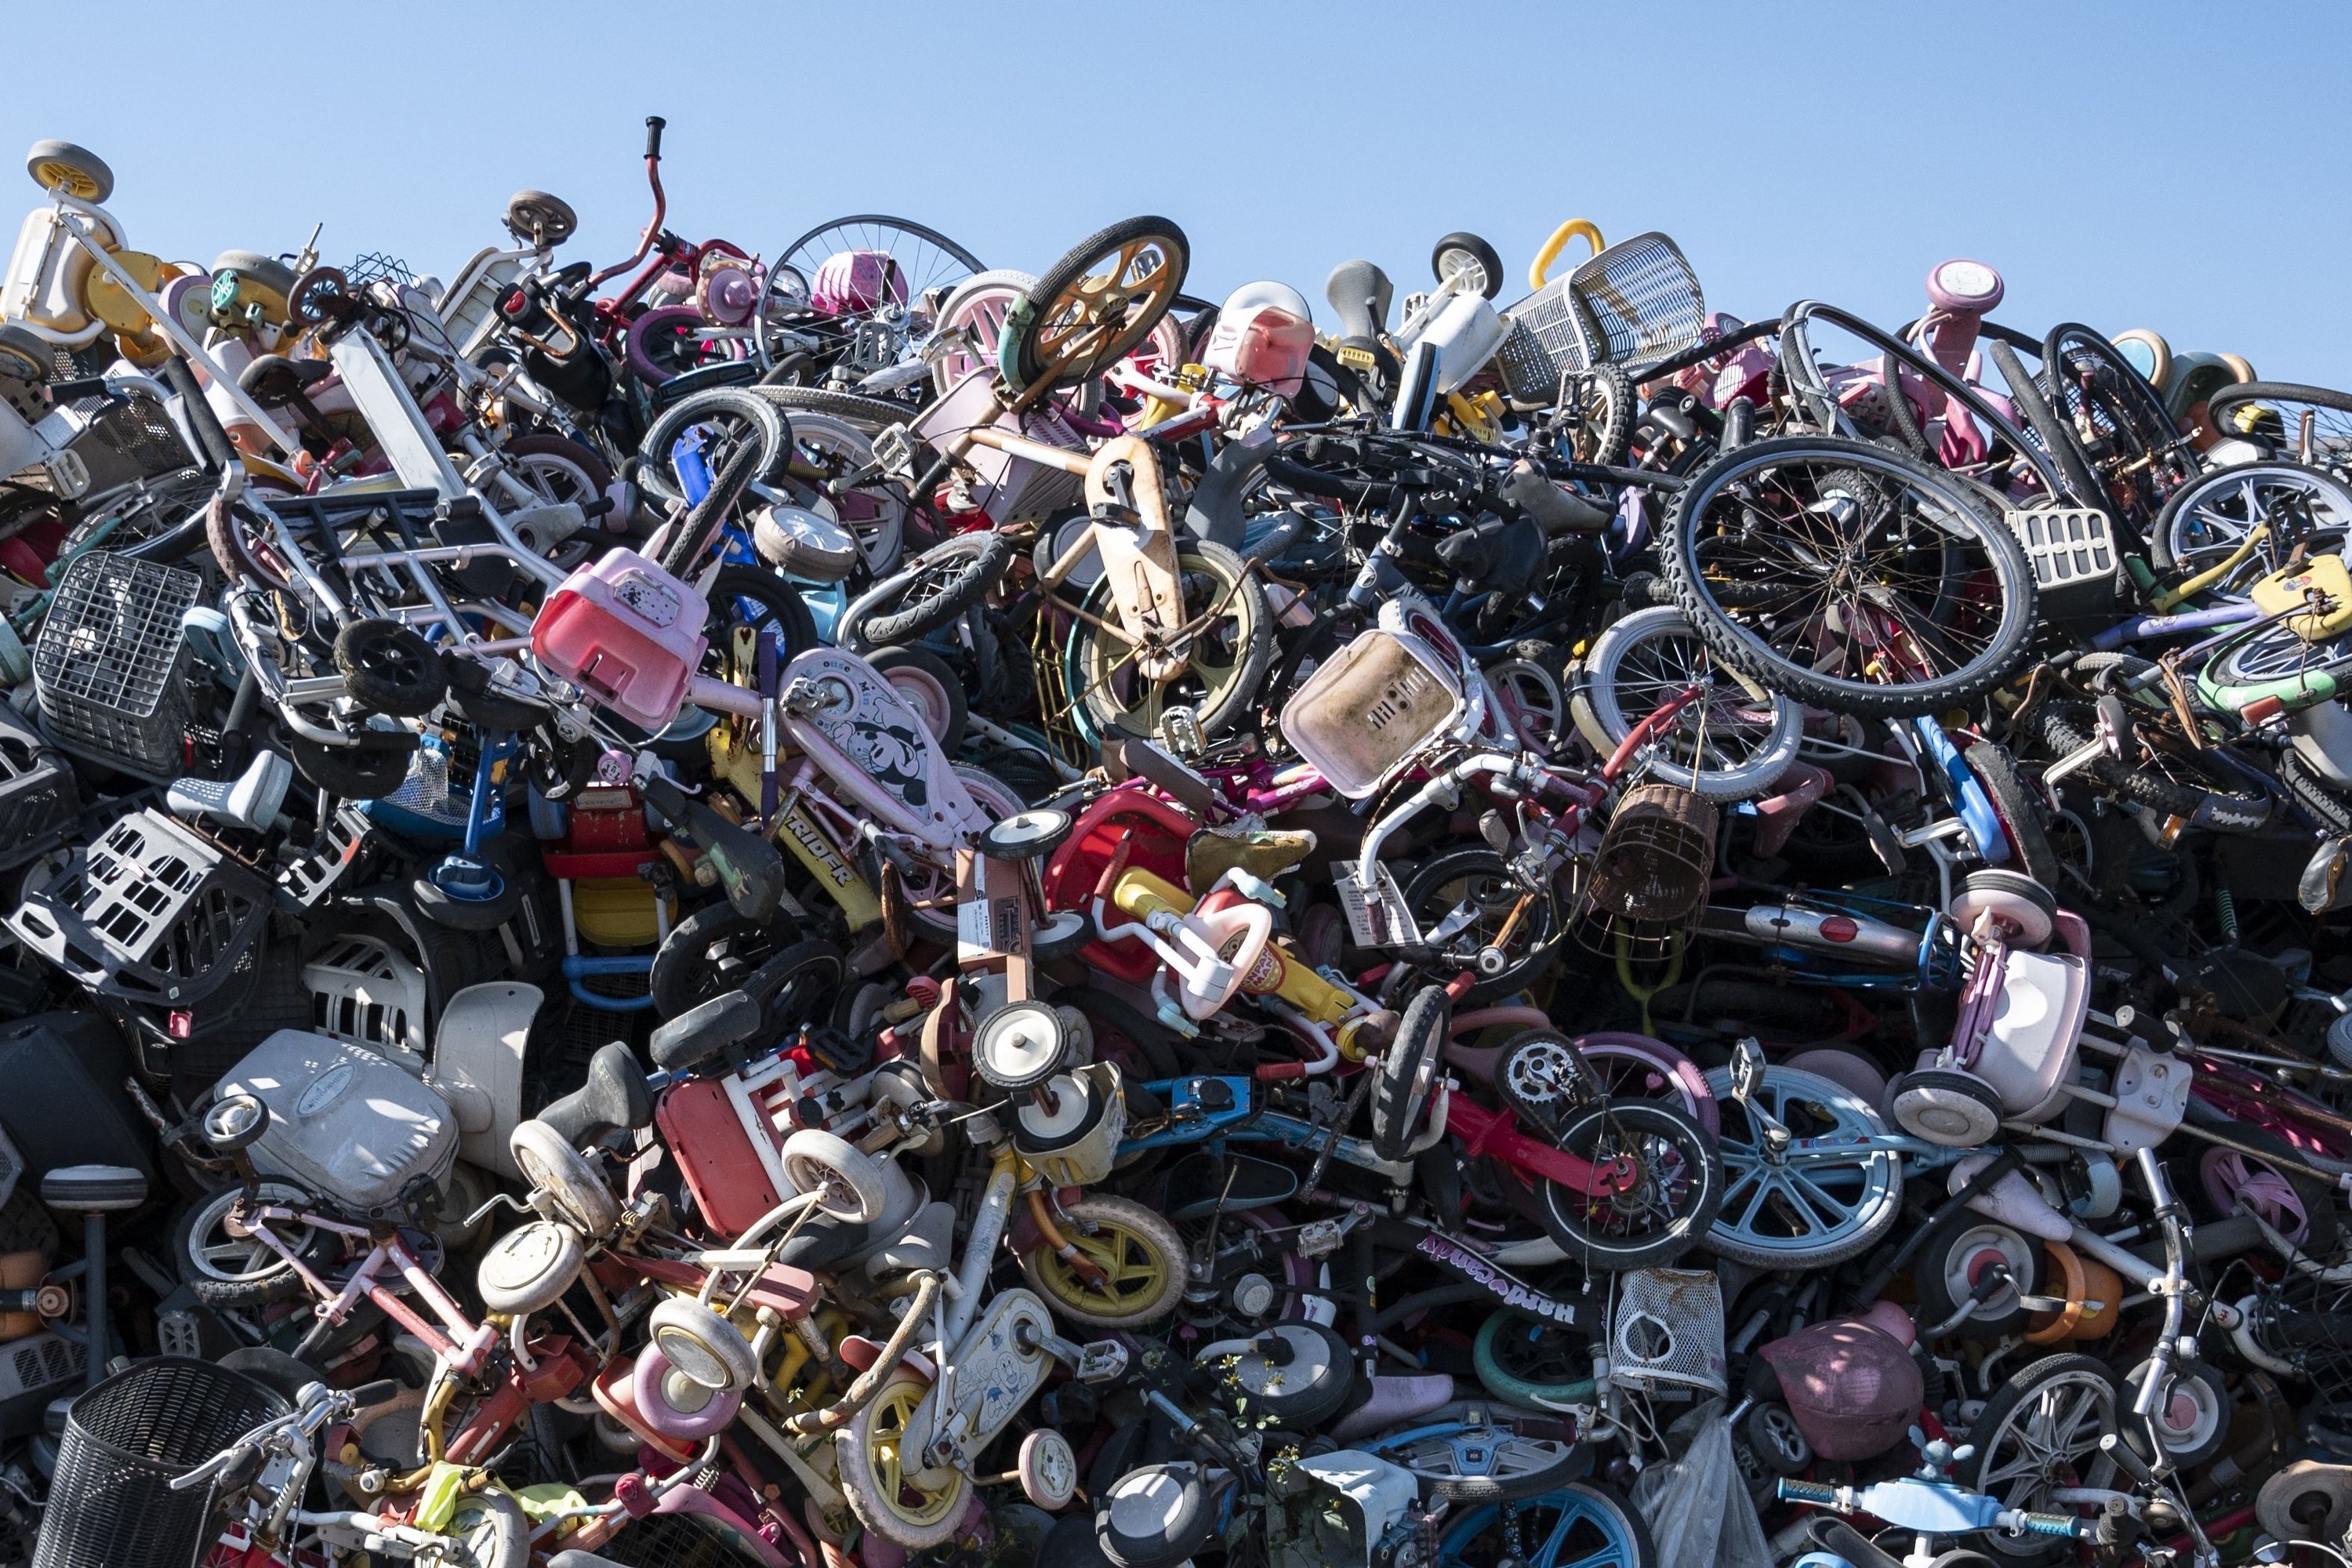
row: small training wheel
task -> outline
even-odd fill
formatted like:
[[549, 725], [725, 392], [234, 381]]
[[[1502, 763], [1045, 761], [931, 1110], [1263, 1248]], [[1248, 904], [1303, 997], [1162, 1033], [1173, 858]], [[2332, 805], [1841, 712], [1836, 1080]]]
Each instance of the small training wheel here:
[[1073, 1449], [1059, 1431], [1040, 1427], [1024, 1437], [1018, 1451], [1017, 1472], [1022, 1489], [1033, 1503], [1050, 1511], [1067, 1506], [1076, 1494], [1077, 1468]]
[[35, 142], [26, 156], [26, 171], [40, 189], [86, 204], [102, 203], [112, 192], [115, 178], [106, 163], [95, 154], [73, 143], [58, 140], [45, 140]]
[[1995, 869], [1972, 873], [1954, 897], [1948, 911], [1963, 931], [1973, 931], [1981, 916], [1988, 913], [2015, 934], [2009, 937], [2011, 944], [2037, 949], [2051, 939], [2055, 928], [2056, 901], [2052, 892], [2036, 879], [2020, 873]]
[[1045, 807], [1020, 813], [993, 824], [980, 836], [980, 848], [990, 858], [1011, 860], [1033, 858], [1048, 855], [1066, 839], [1075, 823], [1070, 812]]
[[2000, 1132], [2002, 1110], [1999, 1097], [1988, 1084], [1972, 1074], [1951, 1068], [1927, 1068], [1898, 1076], [1893, 1084], [1892, 1113], [1899, 1125], [1910, 1134], [1944, 1147], [1966, 1149], [1983, 1147]]
[[268, 1131], [270, 1118], [263, 1102], [252, 1094], [237, 1093], [223, 1097], [205, 1111], [201, 1124], [204, 1136], [212, 1147], [223, 1154], [238, 1152], [251, 1146]]
[[1068, 1055], [1068, 1042], [1060, 1018], [1053, 1007], [1038, 1001], [1012, 1004], [991, 1015], [979, 1027], [972, 1047], [973, 1065], [985, 1081], [1006, 1093], [1024, 1091], [1047, 1081], [1061, 1067]]

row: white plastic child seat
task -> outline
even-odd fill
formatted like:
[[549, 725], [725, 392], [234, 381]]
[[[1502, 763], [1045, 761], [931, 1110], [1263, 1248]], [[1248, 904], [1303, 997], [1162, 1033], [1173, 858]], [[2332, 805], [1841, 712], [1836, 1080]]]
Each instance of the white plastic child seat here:
[[[11, 321], [48, 341], [77, 348], [92, 341], [107, 329], [88, 311], [88, 281], [97, 263], [67, 229], [57, 209], [44, 206], [28, 213], [20, 228], [5, 281], [0, 281], [0, 319]], [[111, 251], [123, 245], [120, 225], [101, 209], [89, 208], [83, 220], [101, 245]]]
[[334, 940], [303, 968], [303, 978], [314, 999], [314, 1029], [327, 1037], [378, 1053], [413, 1073], [422, 1073], [425, 1062], [428, 990], [425, 975], [416, 964], [372, 936], [353, 935]]
[[266, 750], [259, 752], [236, 780], [222, 782], [195, 779], [177, 780], [167, 788], [167, 805], [177, 816], [207, 816], [217, 821], [259, 833], [277, 818], [294, 773], [291, 763], [280, 753]]

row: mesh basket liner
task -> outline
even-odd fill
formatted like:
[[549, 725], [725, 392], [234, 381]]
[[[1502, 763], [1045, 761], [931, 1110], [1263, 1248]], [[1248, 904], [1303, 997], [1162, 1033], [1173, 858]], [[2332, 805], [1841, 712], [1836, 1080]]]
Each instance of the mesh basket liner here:
[[1706, 1390], [1719, 1394], [1728, 1392], [1720, 1280], [1711, 1270], [1634, 1269], [1617, 1276], [1617, 1295], [1610, 1324], [1611, 1377], [1618, 1383], [1642, 1389], [1659, 1385]]
[[211, 1363], [168, 1357], [140, 1363], [83, 1394], [70, 1405], [33, 1568], [189, 1568], [205, 1544], [214, 1500], [211, 1487], [173, 1493], [167, 1482], [205, 1462], [256, 1426], [290, 1412], [289, 1401], [257, 1382]]
[[182, 617], [202, 593], [203, 580], [196, 573], [92, 551], [79, 557], [66, 573], [34, 647], [35, 681], [41, 710], [58, 743], [161, 779], [181, 773], [182, 743], [191, 720], [186, 646], [181, 629]]
[[47, 887], [31, 894], [7, 921], [9, 929], [46, 959], [99, 994], [157, 1005], [185, 1005], [205, 998], [227, 978], [233, 964], [263, 931], [273, 903], [270, 885], [169, 816], [145, 809], [118, 820]]
[[1558, 386], [1561, 374], [1601, 362], [1620, 363], [1638, 381], [1642, 370], [1698, 344], [1706, 318], [1703, 294], [1695, 273], [1672, 239], [1654, 231], [1612, 246], [1510, 307], [1505, 313], [1515, 325], [1499, 352], [1504, 379], [1514, 391], [1526, 386], [1529, 396]]

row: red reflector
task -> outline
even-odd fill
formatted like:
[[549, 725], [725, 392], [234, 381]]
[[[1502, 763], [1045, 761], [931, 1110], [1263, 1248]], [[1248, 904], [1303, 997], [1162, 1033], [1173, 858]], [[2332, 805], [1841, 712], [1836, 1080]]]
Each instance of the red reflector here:
[[1853, 919], [1840, 915], [1833, 915], [1822, 919], [1820, 933], [1827, 940], [1837, 942], [1846, 942], [1854, 940], [1859, 935], [1859, 925]]
[[168, 1016], [167, 1026], [169, 1035], [174, 1039], [186, 1040], [193, 1036], [193, 1013], [187, 1010], [173, 1010]]

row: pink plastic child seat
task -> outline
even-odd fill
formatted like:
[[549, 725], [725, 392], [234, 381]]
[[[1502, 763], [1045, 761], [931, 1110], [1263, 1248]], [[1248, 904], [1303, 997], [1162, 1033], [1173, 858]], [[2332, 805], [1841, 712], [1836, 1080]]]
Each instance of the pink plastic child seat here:
[[1266, 387], [1281, 396], [1294, 395], [1300, 388], [1315, 339], [1312, 323], [1276, 305], [1260, 304], [1229, 316], [1221, 316], [1213, 328], [1200, 363], [1245, 384]]
[[551, 595], [532, 625], [532, 651], [543, 666], [583, 689], [590, 700], [649, 731], [659, 731], [676, 718], [704, 654], [708, 605], [698, 590], [632, 551], [617, 548], [576, 571]]
[[822, 314], [835, 315], [870, 311], [885, 302], [902, 305], [906, 300], [906, 285], [902, 270], [888, 251], [852, 250], [834, 254], [821, 264], [811, 284], [812, 305]]

